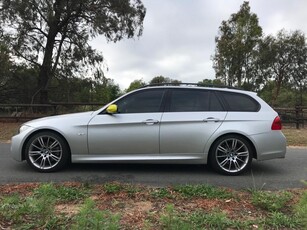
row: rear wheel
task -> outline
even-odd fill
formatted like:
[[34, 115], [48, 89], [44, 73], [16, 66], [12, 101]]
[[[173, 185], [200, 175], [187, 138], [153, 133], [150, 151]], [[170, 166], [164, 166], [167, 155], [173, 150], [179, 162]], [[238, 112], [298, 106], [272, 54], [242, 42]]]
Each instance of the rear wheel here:
[[250, 169], [253, 155], [253, 151], [249, 142], [244, 138], [240, 136], [236, 135], [229, 135], [222, 137], [216, 141], [213, 145], [212, 150], [210, 154], [210, 162], [213, 168], [220, 173], [228, 175], [238, 175], [244, 172], [249, 169]]
[[25, 156], [26, 160], [31, 167], [40, 172], [51, 172], [59, 170], [66, 166], [68, 162], [69, 158], [69, 149], [66, 143], [61, 136], [55, 133], [47, 131], [43, 131], [45, 132], [40, 132], [31, 137], [28, 141], [25, 148]]

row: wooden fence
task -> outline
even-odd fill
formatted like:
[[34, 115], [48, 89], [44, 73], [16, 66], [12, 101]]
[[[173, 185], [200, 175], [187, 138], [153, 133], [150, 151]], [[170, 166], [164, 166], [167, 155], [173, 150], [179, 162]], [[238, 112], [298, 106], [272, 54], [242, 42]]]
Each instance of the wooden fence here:
[[86, 111], [95, 110], [103, 106], [105, 104], [97, 103], [70, 103], [54, 102], [56, 103], [42, 104], [0, 104], [0, 121], [14, 121], [18, 122], [31, 120], [37, 118], [48, 116], [57, 115], [66, 113], [81, 112]]
[[288, 125], [294, 124], [297, 129], [301, 128], [300, 127], [304, 128], [305, 124], [307, 124], [307, 107], [301, 106], [297, 106], [294, 108], [275, 108], [275, 109], [279, 114], [284, 124], [290, 124]]
[[[69, 103], [55, 102], [57, 103], [43, 104], [0, 104], [0, 121], [15, 121], [20, 122], [51, 115], [56, 115], [66, 113], [78, 112], [85, 111], [95, 110], [103, 106], [105, 104], [97, 103]], [[305, 122], [307, 125], [307, 107], [298, 106], [294, 108], [274, 108], [279, 114], [282, 120], [283, 124], [294, 125], [297, 129], [304, 128]]]

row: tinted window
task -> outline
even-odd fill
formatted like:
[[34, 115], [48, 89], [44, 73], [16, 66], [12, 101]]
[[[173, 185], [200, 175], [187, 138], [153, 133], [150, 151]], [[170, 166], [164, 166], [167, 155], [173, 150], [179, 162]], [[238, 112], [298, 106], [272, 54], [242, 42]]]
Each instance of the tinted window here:
[[170, 112], [177, 112], [196, 111], [208, 111], [209, 109], [209, 92], [204, 90], [195, 90], [183, 89], [179, 89], [177, 90], [173, 90], [171, 95], [170, 104]]
[[215, 93], [213, 92], [211, 92], [210, 95], [210, 111], [224, 111], [224, 109], [217, 97]]
[[260, 107], [259, 103], [252, 98], [246, 95], [238, 93], [236, 93], [222, 92], [223, 97], [227, 104], [228, 110], [231, 111], [237, 111], [254, 112], [258, 111]]
[[118, 112], [121, 113], [141, 113], [158, 112], [160, 111], [164, 90], [162, 89], [157, 89], [153, 90], [143, 90], [127, 96], [123, 98], [117, 102], [116, 103], [118, 107]]

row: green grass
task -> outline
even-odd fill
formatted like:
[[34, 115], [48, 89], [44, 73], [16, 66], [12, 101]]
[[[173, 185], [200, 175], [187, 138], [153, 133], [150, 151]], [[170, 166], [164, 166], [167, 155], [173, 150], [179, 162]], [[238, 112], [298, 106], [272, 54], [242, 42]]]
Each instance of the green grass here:
[[78, 214], [73, 218], [73, 223], [71, 227], [71, 229], [81, 230], [92, 229], [102, 229], [115, 230], [120, 229], [120, 217], [119, 215], [115, 215], [108, 211], [102, 211], [97, 208], [94, 201], [90, 199], [86, 199]]
[[287, 192], [277, 192], [279, 193], [274, 192], [264, 191], [259, 191], [257, 190], [252, 192], [252, 202], [254, 205], [271, 212], [276, 211], [278, 211], [285, 207], [288, 202], [292, 199], [292, 197], [291, 193]]
[[[48, 183], [35, 186], [30, 190], [14, 189], [14, 191], [5, 192], [0, 185], [0, 226], [4, 229], [112, 229], [169, 229], [188, 230], [193, 229], [272, 229], [307, 229], [307, 190], [293, 191], [253, 191], [249, 192], [243, 191], [228, 190], [208, 185], [186, 185], [164, 188], [157, 188], [117, 183], [108, 183], [101, 185], [86, 186], [82, 185], [68, 185]], [[124, 205], [111, 205], [117, 202]]]
[[116, 193], [123, 190], [124, 188], [124, 186], [120, 184], [116, 183], [105, 183], [103, 187], [105, 192], [110, 194], [115, 193]]
[[233, 197], [233, 194], [225, 189], [224, 188], [220, 188], [205, 184], [203, 185], [179, 185], [174, 187], [174, 190], [180, 194], [185, 197], [196, 197], [209, 198], [213, 198], [228, 199]]
[[299, 221], [304, 228], [307, 229], [307, 191], [305, 191], [302, 195], [298, 203], [295, 208], [295, 211], [297, 215]]
[[34, 190], [33, 194], [37, 197], [46, 197], [51, 198], [58, 201], [70, 201], [81, 200], [86, 197], [87, 193], [88, 193], [86, 188], [80, 188], [61, 186], [56, 186], [51, 183], [47, 183], [49, 184], [42, 184], [41, 186]]

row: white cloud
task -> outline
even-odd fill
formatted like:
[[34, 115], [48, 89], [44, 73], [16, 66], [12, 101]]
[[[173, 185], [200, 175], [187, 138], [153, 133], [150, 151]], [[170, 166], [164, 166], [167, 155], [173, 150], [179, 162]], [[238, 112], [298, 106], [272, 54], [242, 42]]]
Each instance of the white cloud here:
[[[117, 84], [123, 89], [127, 88], [133, 80], [142, 78], [147, 82], [156, 76], [161, 75], [186, 82], [196, 82], [206, 78], [214, 78], [214, 72], [212, 65], [211, 56], [214, 54], [215, 44], [214, 40], [218, 33], [218, 29], [221, 24], [222, 20], [228, 20], [232, 13], [236, 13], [243, 2], [242, 0], [217, 0], [213, 1], [205, 0], [142, 0], [147, 9], [147, 13], [145, 19], [143, 36], [137, 39], [131, 40], [123, 40], [117, 43], [106, 43], [105, 38], [98, 38], [93, 41], [94, 47], [100, 51], [102, 51], [109, 69], [106, 73], [107, 77], [114, 79]], [[305, 12], [307, 8], [307, 1], [299, 0], [250, 0], [251, 11], [257, 14], [259, 19], [259, 23], [266, 35], [270, 34], [274, 34], [281, 29], [292, 30], [298, 29], [307, 32], [307, 15]]]

